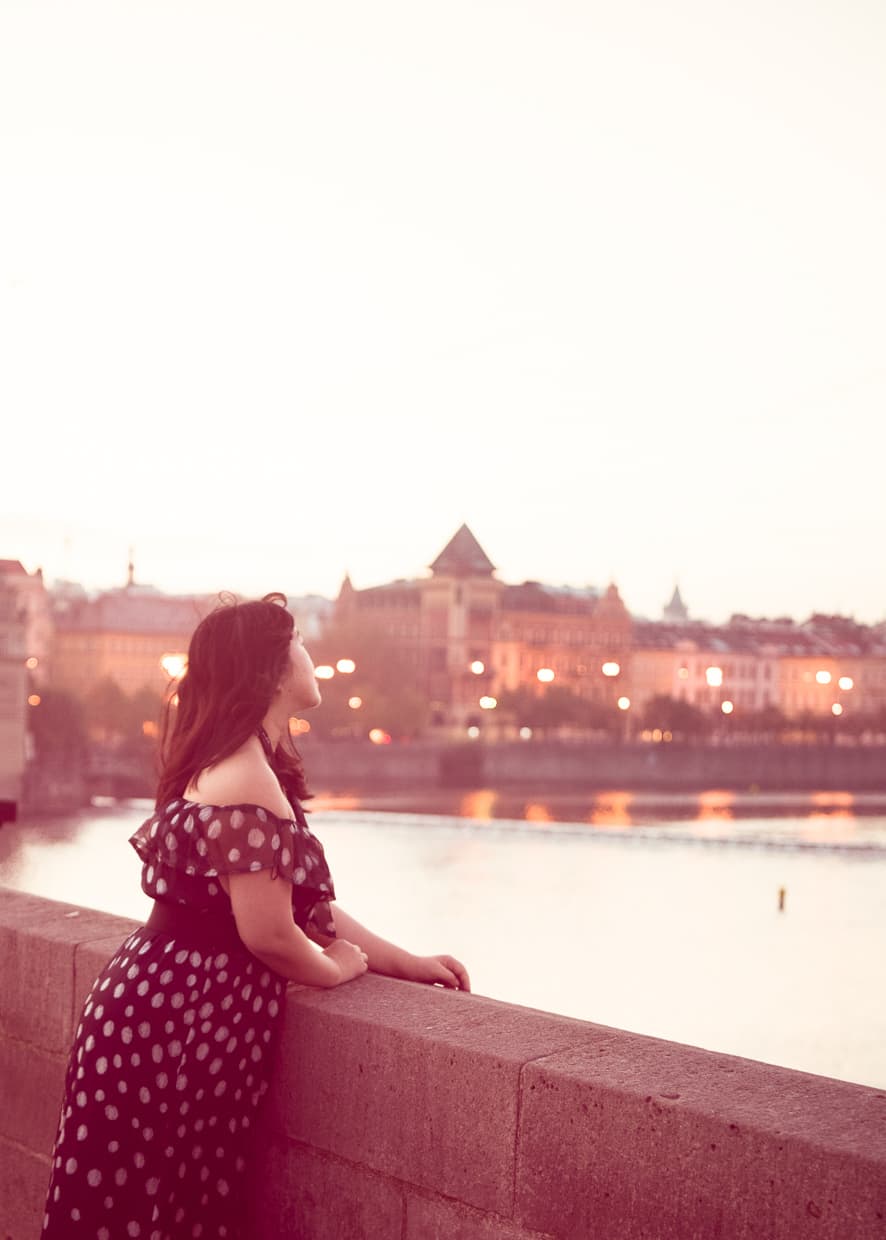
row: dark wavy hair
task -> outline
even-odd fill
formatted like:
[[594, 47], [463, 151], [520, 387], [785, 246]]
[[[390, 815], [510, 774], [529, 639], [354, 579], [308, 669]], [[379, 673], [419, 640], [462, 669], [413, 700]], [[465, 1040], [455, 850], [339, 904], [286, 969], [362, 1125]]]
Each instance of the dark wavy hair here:
[[[186, 670], [165, 701], [161, 728], [160, 769], [156, 800], [159, 809], [183, 794], [189, 783], [203, 770], [216, 764], [240, 748], [249, 737], [257, 733], [289, 664], [290, 645], [295, 625], [284, 594], [274, 592], [256, 601], [238, 602], [233, 595], [220, 595], [220, 604], [199, 623], [190, 640]], [[309, 796], [300, 757], [287, 733], [274, 754], [273, 765], [287, 795], [302, 800]]]

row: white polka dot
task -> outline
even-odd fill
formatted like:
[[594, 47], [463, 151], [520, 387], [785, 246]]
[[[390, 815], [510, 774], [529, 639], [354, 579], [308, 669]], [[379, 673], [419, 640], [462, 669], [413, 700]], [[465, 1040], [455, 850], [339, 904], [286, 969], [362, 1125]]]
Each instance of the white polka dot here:
[[153, 994], [151, 1001], [151, 1006], [155, 1009], [159, 1009], [165, 1001], [165, 995], [161, 992]]
[[136, 1167], [140, 1169], [144, 1167], [145, 1163], [145, 1155], [140, 1151], [136, 1151], [133, 1156], [133, 1162]]
[[124, 1026], [121, 1030], [120, 1035], [121, 1039], [124, 1044], [128, 1044], [132, 1042], [133, 1032], [130, 1026]]
[[97, 1060], [95, 1065], [97, 1073], [102, 1074], [106, 1073], [108, 1066], [108, 1061], [106, 1057], [99, 1057]]
[[141, 1064], [141, 1055], [137, 1052], [133, 1052], [130, 1057], [130, 1061], [132, 1066], [137, 1067]]
[[116, 1184], [121, 1187], [126, 1183], [128, 1174], [125, 1168], [118, 1168], [115, 1173], [114, 1179]]
[[117, 1119], [119, 1115], [118, 1108], [112, 1104], [108, 1104], [105, 1108], [104, 1112], [107, 1119], [112, 1121]]
[[191, 966], [194, 968], [198, 968], [202, 962], [202, 956], [196, 951], [192, 951], [189, 958]]
[[78, 1128], [76, 1133], [77, 1139], [82, 1141], [87, 1137], [88, 1133], [88, 1129], [85, 1124], [81, 1124]]
[[105, 1037], [109, 1037], [113, 1034], [115, 1026], [113, 1021], [109, 1019], [104, 1023], [102, 1031]]
[[77, 1160], [73, 1157], [68, 1159], [65, 1165], [65, 1170], [67, 1174], [74, 1174], [77, 1169]]
[[156, 885], [156, 891], [158, 895], [166, 894], [168, 887], [167, 882], [162, 878], [158, 878]]
[[151, 1033], [151, 1027], [149, 1023], [143, 1020], [138, 1027], [138, 1033], [143, 1039], [147, 1039]]
[[172, 970], [167, 969], [160, 975], [159, 980], [160, 984], [167, 985], [173, 980], [174, 974]]
[[165, 835], [164, 842], [166, 847], [170, 852], [174, 852], [177, 848], [178, 841], [174, 833], [170, 831]]
[[257, 849], [262, 847], [266, 841], [265, 833], [257, 827], [252, 827], [248, 833], [247, 839], [250, 846]]
[[84, 1048], [86, 1052], [91, 1052], [95, 1045], [95, 1040], [94, 1036], [90, 1034], [87, 1037], [84, 1044]]
[[289, 849], [284, 847], [281, 851], [280, 856], [281, 864], [287, 867], [291, 859], [291, 853]]
[[81, 1090], [76, 1095], [75, 1100], [78, 1106], [82, 1107], [86, 1106], [88, 1099], [87, 1094]]
[[231, 848], [228, 853], [228, 860], [233, 863], [239, 862], [241, 855], [239, 849], [235, 848]]
[[139, 1224], [135, 1221], [130, 1221], [127, 1225], [127, 1234], [131, 1237], [139, 1237], [141, 1234], [141, 1229]]
[[99, 1186], [102, 1180], [102, 1175], [100, 1170], [94, 1168], [89, 1171], [87, 1175], [87, 1182], [91, 1187], [95, 1187]]
[[122, 1056], [118, 1053], [113, 1056], [112, 1061], [114, 1067], [118, 1069], [122, 1067]]
[[148, 1196], [155, 1196], [158, 1191], [160, 1182], [158, 1177], [151, 1177], [146, 1181], [145, 1190]]
[[113, 994], [114, 999], [119, 999], [124, 992], [125, 988], [123, 983], [119, 983], [114, 989]]
[[222, 1062], [221, 1058], [215, 1058], [211, 1063], [209, 1067], [209, 1073], [212, 1075], [217, 1075], [222, 1066]]

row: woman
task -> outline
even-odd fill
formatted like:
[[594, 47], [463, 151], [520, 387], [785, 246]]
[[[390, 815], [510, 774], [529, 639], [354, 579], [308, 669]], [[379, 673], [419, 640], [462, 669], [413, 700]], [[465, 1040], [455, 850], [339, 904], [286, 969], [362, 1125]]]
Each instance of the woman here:
[[287, 980], [318, 987], [338, 987], [370, 971], [468, 991], [466, 969], [450, 956], [417, 957], [373, 934], [337, 906], [322, 847], [308, 828], [300, 802], [307, 795], [301, 764], [289, 740], [289, 718], [321, 701], [312, 664], [281, 594], [249, 603], [224, 602], [198, 625], [190, 644], [187, 670], [166, 713], [156, 811], [130, 840], [143, 863], [142, 887], [155, 900], [148, 922], [127, 939], [93, 985], [74, 1040], [53, 1160], [43, 1234], [56, 1240], [229, 1238], [241, 1235], [236, 1182], [248, 1163], [249, 1131], [264, 1093]]

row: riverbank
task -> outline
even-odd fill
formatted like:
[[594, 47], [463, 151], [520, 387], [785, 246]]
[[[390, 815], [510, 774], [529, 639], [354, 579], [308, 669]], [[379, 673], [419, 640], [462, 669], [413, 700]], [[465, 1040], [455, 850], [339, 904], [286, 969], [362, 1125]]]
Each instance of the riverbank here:
[[[507, 789], [539, 796], [555, 791], [592, 793], [612, 789], [654, 797], [696, 796], [715, 789], [748, 796], [841, 793], [857, 796], [886, 796], [886, 746], [828, 745], [711, 746], [665, 743], [598, 744], [558, 741], [441, 743], [429, 741], [383, 745], [360, 741], [321, 742], [309, 736], [299, 744], [312, 787], [328, 795], [360, 794], [393, 789]], [[25, 781], [20, 815], [75, 810], [97, 797], [153, 797], [154, 781], [150, 771], [116, 768], [106, 761], [82, 771], [33, 770]]]

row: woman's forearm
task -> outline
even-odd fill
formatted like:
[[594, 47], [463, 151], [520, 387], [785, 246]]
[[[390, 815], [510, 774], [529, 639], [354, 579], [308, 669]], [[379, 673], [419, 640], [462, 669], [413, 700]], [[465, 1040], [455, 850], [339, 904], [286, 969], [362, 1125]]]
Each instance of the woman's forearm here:
[[368, 966], [371, 971], [394, 977], [409, 977], [408, 965], [414, 958], [411, 953], [384, 939], [370, 931], [338, 905], [334, 903], [330, 907], [332, 912], [337, 936], [359, 945], [368, 957]]

